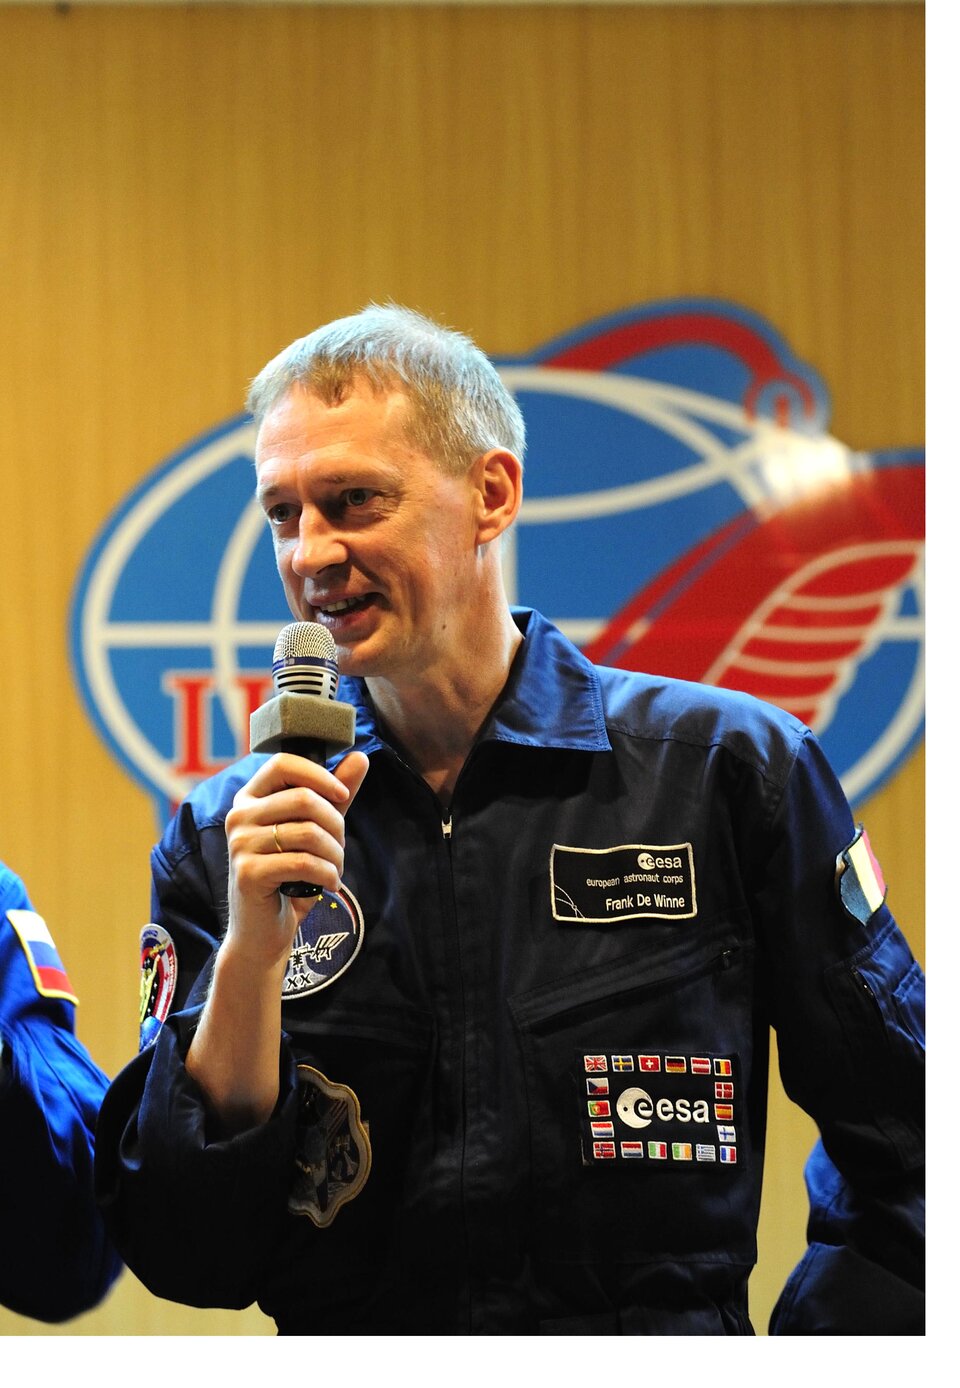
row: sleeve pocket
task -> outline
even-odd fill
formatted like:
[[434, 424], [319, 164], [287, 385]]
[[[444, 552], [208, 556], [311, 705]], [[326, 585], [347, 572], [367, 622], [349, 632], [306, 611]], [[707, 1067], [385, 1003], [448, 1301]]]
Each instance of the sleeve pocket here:
[[849, 1123], [870, 1122], [883, 1133], [906, 1170], [922, 1166], [924, 1149], [924, 976], [899, 930], [892, 922], [853, 956], [831, 967], [826, 976], [831, 999], [844, 1032], [851, 1109]]

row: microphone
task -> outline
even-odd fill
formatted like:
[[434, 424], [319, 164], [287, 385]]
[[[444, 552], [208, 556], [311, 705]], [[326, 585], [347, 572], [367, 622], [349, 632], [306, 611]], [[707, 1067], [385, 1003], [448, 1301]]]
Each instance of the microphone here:
[[[326, 628], [316, 623], [294, 622], [283, 628], [276, 640], [272, 670], [276, 695], [252, 713], [250, 720], [250, 749], [255, 752], [291, 752], [323, 765], [329, 757], [354, 745], [356, 712], [353, 706], [335, 698], [339, 680], [335, 642]], [[295, 897], [319, 896], [323, 889], [315, 884], [304, 882], [284, 882], [279, 889], [284, 895]]]

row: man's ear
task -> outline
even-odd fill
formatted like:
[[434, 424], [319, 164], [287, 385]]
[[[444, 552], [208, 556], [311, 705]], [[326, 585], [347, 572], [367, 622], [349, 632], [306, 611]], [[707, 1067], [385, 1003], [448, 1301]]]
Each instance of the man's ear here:
[[476, 539], [478, 546], [488, 544], [509, 528], [516, 518], [522, 501], [522, 466], [514, 454], [504, 449], [494, 449], [476, 459], [471, 470], [476, 487], [477, 505], [477, 522]]

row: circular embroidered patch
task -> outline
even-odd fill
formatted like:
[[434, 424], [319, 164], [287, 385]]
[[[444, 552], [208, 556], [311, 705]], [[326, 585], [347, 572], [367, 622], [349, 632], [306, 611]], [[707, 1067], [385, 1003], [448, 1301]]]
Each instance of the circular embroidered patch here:
[[333, 1082], [311, 1066], [298, 1064], [299, 1093], [294, 1180], [288, 1202], [289, 1212], [304, 1215], [320, 1228], [328, 1227], [342, 1205], [356, 1197], [365, 1185], [371, 1167], [371, 1147], [367, 1125], [361, 1121], [359, 1099], [349, 1087]]
[[330, 984], [346, 970], [359, 952], [364, 930], [363, 916], [356, 898], [343, 886], [338, 894], [324, 891], [301, 924], [294, 939], [282, 988], [282, 997], [286, 1000], [309, 996]]
[[162, 926], [151, 923], [141, 929], [140, 940], [141, 969], [140, 980], [140, 1012], [139, 1019], [140, 1037], [139, 1050], [143, 1050], [155, 1041], [172, 1004], [177, 980], [177, 957], [172, 937]]

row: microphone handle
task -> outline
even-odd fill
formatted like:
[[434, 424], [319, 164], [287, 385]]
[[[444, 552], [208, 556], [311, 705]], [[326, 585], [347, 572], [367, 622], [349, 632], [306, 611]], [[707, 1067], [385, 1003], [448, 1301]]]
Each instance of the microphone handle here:
[[[288, 738], [281, 741], [279, 751], [290, 753], [303, 757], [319, 765], [324, 765], [327, 758], [327, 748], [324, 742], [303, 738]], [[288, 897], [303, 898], [320, 896], [324, 889], [316, 884], [300, 881], [292, 881], [280, 884], [279, 889], [280, 893]]]

